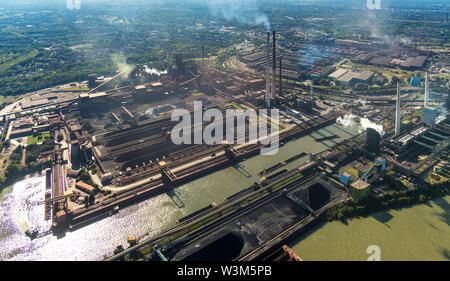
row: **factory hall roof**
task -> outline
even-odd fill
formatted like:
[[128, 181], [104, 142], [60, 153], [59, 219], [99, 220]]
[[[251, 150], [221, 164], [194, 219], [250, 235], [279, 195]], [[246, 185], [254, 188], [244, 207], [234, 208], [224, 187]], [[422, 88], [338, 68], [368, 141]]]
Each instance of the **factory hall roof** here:
[[134, 88], [137, 90], [147, 89], [146, 88], [146, 86], [144, 85], [139, 85]]
[[90, 185], [83, 182], [84, 181], [79, 181], [76, 183], [76, 187], [83, 190], [83, 191], [88, 192], [92, 192], [94, 189], [94, 187]]
[[428, 107], [430, 106], [426, 107], [423, 108], [424, 112], [436, 113], [434, 112], [436, 112], [436, 108], [434, 107]]
[[407, 144], [413, 139], [415, 139], [415, 138], [429, 130], [430, 129], [424, 126], [422, 126], [416, 129], [411, 132], [401, 136], [395, 139], [394, 141], [401, 143], [402, 145], [406, 145]]
[[100, 93], [94, 93], [89, 95], [89, 98], [94, 98], [107, 96], [107, 93], [103, 92], [98, 92]]
[[337, 70], [328, 76], [331, 78], [336, 79], [338, 79], [339, 78], [348, 72], [348, 70], [346, 69], [339, 69]]
[[374, 72], [366, 70], [360, 71], [354, 71], [341, 68], [337, 70], [328, 76], [329, 78], [338, 80], [339, 82], [348, 83], [352, 82], [354, 79], [362, 81], [366, 81], [370, 79], [374, 74]]
[[156, 82], [149, 84], [153, 87], [159, 87], [164, 85], [160, 82]]
[[351, 184], [352, 187], [356, 189], [361, 190], [368, 188], [371, 185], [369, 184], [364, 181], [359, 179], [359, 180], [356, 181]]
[[391, 57], [381, 56], [377, 56], [373, 58], [369, 61], [369, 63], [379, 65], [383, 65], [387, 66], [391, 64], [392, 59]]

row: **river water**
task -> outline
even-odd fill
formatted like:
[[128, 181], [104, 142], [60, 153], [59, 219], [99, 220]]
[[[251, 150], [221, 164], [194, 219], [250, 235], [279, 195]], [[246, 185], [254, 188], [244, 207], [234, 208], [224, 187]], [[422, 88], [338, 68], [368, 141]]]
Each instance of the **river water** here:
[[410, 261], [419, 260], [450, 260], [450, 196], [446, 196], [428, 202], [428, 203], [400, 209], [376, 213], [366, 218], [350, 219], [347, 223], [337, 222], [323, 223], [312, 229], [289, 245], [298, 256], [305, 260], [366, 260], [371, 254], [365, 252], [370, 245], [375, 245], [380, 248], [380, 260], [393, 261], [406, 260]]
[[[249, 186], [260, 179], [256, 174], [263, 169], [289, 158], [304, 151], [315, 153], [325, 150], [338, 142], [351, 137], [357, 133], [357, 129], [345, 128], [337, 124], [333, 124], [306, 136], [290, 142], [280, 148], [278, 154], [271, 156], [255, 156], [235, 166], [221, 170], [176, 188], [173, 192], [154, 197], [135, 205], [120, 210], [117, 214], [68, 233], [62, 238], [58, 238], [50, 234], [45, 234], [51, 223], [44, 221], [44, 205], [37, 204], [44, 199], [45, 178], [43, 174], [29, 177], [2, 191], [0, 198], [0, 260], [100, 260], [106, 256], [111, 255], [116, 246], [121, 244], [126, 246], [127, 237], [132, 236], [142, 237], [148, 235], [154, 235], [174, 225], [176, 220], [193, 212], [213, 202], [220, 203], [227, 197]], [[23, 234], [28, 227], [38, 228], [41, 235], [32, 241]], [[313, 139], [336, 134], [342, 138], [318, 143]], [[289, 164], [282, 168], [293, 168], [309, 160], [307, 156]]]

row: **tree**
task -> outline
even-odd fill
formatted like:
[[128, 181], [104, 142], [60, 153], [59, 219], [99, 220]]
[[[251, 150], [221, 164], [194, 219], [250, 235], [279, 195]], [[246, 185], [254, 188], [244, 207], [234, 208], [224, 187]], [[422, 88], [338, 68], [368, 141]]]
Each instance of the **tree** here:
[[95, 197], [94, 193], [90, 193], [88, 198], [89, 202], [89, 205], [93, 205], [95, 202]]
[[87, 168], [82, 168], [84, 169], [81, 169], [79, 176], [81, 181], [82, 181], [90, 185], [94, 185], [94, 181], [93, 183], [90, 173], [85, 169]]
[[18, 164], [14, 163], [10, 163], [6, 169], [5, 176], [7, 178], [10, 180], [14, 179], [20, 176], [21, 176], [22, 172], [22, 166]]
[[393, 76], [392, 79], [392, 84], [395, 85], [396, 85], [397, 82], [401, 82], [401, 79], [396, 76]]
[[10, 140], [9, 139], [3, 142], [3, 146], [6, 148], [9, 148], [10, 146]]

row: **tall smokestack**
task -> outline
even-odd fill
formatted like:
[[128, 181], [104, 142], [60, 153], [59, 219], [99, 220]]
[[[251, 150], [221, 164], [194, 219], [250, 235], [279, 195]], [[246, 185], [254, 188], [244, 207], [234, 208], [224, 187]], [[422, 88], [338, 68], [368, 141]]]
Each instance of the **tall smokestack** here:
[[424, 107], [428, 107], [429, 105], [429, 74], [427, 71], [426, 76], [425, 85], [424, 102]]
[[401, 107], [400, 98], [400, 84], [401, 83], [397, 82], [397, 92], [396, 107], [395, 124], [395, 134], [396, 136], [400, 134], [401, 119], [400, 118]]
[[311, 106], [311, 110], [313, 109], [314, 105], [314, 89], [313, 80], [311, 80], [311, 87], [310, 96]]
[[267, 32], [267, 58], [266, 77], [266, 90], [265, 99], [266, 105], [269, 109], [270, 105], [270, 32]]
[[272, 72], [271, 97], [276, 98], [277, 95], [276, 90], [277, 89], [276, 86], [276, 33], [277, 32], [273, 31], [273, 38], [272, 57]]
[[282, 58], [280, 55], [279, 62], [279, 85], [278, 94], [281, 95], [282, 89]]

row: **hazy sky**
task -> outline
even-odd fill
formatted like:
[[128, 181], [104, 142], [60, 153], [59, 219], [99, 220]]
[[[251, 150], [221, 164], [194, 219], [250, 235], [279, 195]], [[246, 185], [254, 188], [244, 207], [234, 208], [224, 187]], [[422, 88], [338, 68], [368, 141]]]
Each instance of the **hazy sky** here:
[[[81, 0], [81, 4], [105, 3], [116, 4], [114, 5], [120, 4], [129, 5], [130, 3], [137, 4], [141, 4], [158, 3], [162, 4], [167, 2], [174, 3], [174, 2], [183, 3], [201, 2], [214, 5], [216, 3], [222, 3], [227, 2], [232, 3], [236, 3], [236, 0]], [[381, 0], [383, 6], [401, 6], [403, 5], [411, 7], [418, 6], [431, 6], [438, 8], [449, 9], [450, 5], [450, 0]], [[257, 3], [271, 2], [275, 4], [284, 2], [291, 3], [310, 3], [319, 2], [323, 3], [330, 2], [347, 2], [352, 5], [357, 4], [363, 6], [367, 0], [239, 0], [240, 4], [252, 3], [250, 4]], [[62, 6], [66, 6], [67, 0], [0, 0], [0, 7], [4, 6], [19, 5], [40, 6], [38, 5], [47, 6], [51, 5]]]

